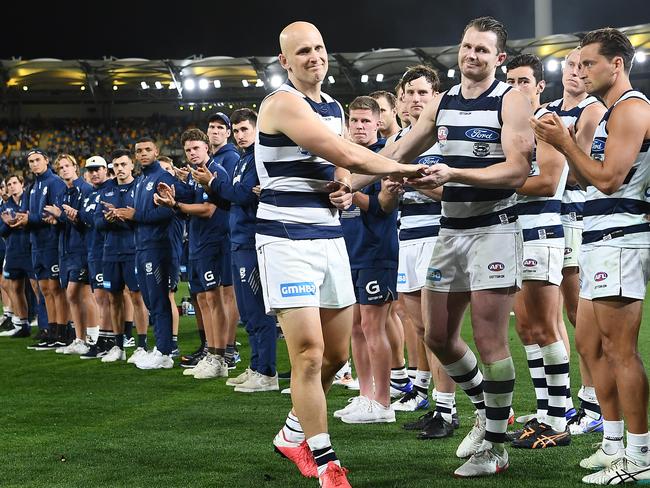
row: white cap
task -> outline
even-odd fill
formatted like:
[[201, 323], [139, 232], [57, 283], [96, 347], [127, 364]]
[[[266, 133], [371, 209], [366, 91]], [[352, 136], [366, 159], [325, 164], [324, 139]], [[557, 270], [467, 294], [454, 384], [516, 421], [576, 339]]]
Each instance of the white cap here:
[[85, 164], [85, 168], [89, 169], [90, 168], [107, 167], [107, 163], [105, 159], [103, 157], [99, 156], [93, 156], [88, 159], [87, 159]]

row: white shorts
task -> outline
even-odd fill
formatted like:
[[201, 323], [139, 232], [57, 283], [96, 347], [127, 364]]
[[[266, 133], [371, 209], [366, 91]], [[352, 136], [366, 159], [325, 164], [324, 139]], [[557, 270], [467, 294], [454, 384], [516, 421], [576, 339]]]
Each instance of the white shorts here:
[[573, 227], [564, 226], [565, 244], [563, 268], [570, 267], [579, 267], [578, 260], [582, 239], [582, 229]]
[[433, 237], [425, 240], [421, 239], [410, 241], [400, 241], [399, 250], [399, 257], [397, 287], [398, 293], [402, 293], [420, 291], [425, 285], [427, 269], [438, 237]]
[[471, 235], [439, 235], [429, 266], [426, 279], [426, 288], [433, 291], [444, 292], [463, 292], [514, 287], [521, 288], [522, 240], [521, 232], [515, 233], [495, 233]]
[[348, 255], [343, 237], [335, 239], [293, 240], [275, 241], [258, 247], [257, 254], [266, 313], [273, 314], [278, 310], [292, 308], [312, 307], [337, 309], [349, 306], [356, 302]]
[[644, 300], [646, 293], [646, 285], [650, 278], [650, 249], [623, 248], [608, 246], [587, 246], [582, 248], [579, 261], [580, 269], [580, 297], [589, 300], [600, 298], [620, 296], [635, 299]]
[[560, 285], [563, 277], [562, 273], [563, 263], [563, 249], [546, 246], [524, 243], [523, 247], [522, 274], [522, 281], [530, 280], [545, 281], [555, 285]]

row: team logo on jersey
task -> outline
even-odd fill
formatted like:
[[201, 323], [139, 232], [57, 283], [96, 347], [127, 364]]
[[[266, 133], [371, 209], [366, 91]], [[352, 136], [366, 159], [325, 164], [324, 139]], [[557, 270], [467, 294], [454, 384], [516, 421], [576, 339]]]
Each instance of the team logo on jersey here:
[[505, 269], [505, 265], [503, 263], [499, 262], [493, 262], [489, 264], [488, 263], [487, 269], [493, 272], [497, 272], [501, 271]]
[[153, 268], [153, 266], [151, 262], [147, 262], [146, 264], [145, 262], [145, 272], [149, 274], [150, 273], [152, 272]]
[[373, 280], [373, 281], [368, 282], [365, 287], [366, 292], [370, 295], [374, 295], [380, 292], [380, 287], [378, 284], [377, 280]]
[[442, 275], [441, 270], [434, 268], [428, 268], [427, 273], [427, 280], [435, 282], [437, 282], [441, 281], [442, 277]]
[[599, 282], [603, 281], [608, 278], [608, 274], [605, 272], [597, 272], [594, 276], [594, 281]]
[[398, 276], [397, 283], [402, 284], [406, 284], [407, 282], [406, 273], [398, 273]]
[[439, 128], [438, 126], [437, 137], [438, 141], [440, 145], [441, 146], [442, 146], [446, 145], [448, 137], [448, 132], [449, 134], [448, 128], [444, 126], [440, 126]]
[[153, 182], [148, 182], [145, 188], [146, 188], [146, 191], [151, 191], [153, 188]]
[[428, 156], [423, 158], [422, 158], [417, 162], [420, 164], [424, 164], [430, 166], [434, 164], [439, 163], [442, 159], [441, 157], [435, 156]]
[[565, 247], [564, 252], [564, 256], [566, 256], [570, 255], [573, 251], [573, 249], [569, 247]]
[[482, 158], [487, 157], [490, 153], [490, 147], [489, 143], [483, 142], [475, 142], [473, 146], [473, 154], [477, 157]]
[[243, 281], [245, 280], [246, 274], [246, 268], [244, 267], [240, 267], [239, 270], [240, 276], [240, 280]]
[[47, 185], [45, 188], [44, 186], [42, 193], [44, 196], [47, 195], [48, 189]]
[[297, 282], [295, 283], [284, 283], [280, 284], [280, 291], [282, 297], [313, 296], [316, 294], [316, 286], [314, 282]]
[[471, 140], [478, 141], [494, 141], [499, 138], [499, 134], [493, 130], [482, 128], [473, 128], [465, 131], [465, 136]]
[[538, 265], [538, 264], [537, 260], [530, 258], [532, 259], [525, 259], [523, 262], [523, 266], [526, 267], [534, 267]]
[[114, 192], [112, 191], [105, 193], [105, 196], [108, 197], [113, 196], [114, 194]]

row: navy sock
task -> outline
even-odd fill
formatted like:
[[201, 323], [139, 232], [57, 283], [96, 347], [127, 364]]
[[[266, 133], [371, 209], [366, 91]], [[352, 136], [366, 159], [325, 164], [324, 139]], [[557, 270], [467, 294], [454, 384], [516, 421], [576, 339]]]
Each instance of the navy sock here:
[[177, 335], [173, 335], [172, 337], [172, 341], [173, 349], [178, 349], [178, 339]]
[[124, 334], [127, 338], [131, 338], [132, 336], [132, 332], [134, 324], [133, 321], [125, 321], [124, 324]]
[[198, 329], [198, 332], [201, 340], [201, 344], [205, 347], [206, 343], [207, 343], [206, 334], [204, 329]]
[[231, 359], [234, 357], [235, 349], [235, 345], [233, 344], [227, 344], [227, 346], [225, 350], [225, 356], [224, 354], [225, 359]]
[[143, 349], [147, 350], [147, 335], [145, 334], [138, 334], [138, 347], [142, 347]]
[[119, 334], [115, 334], [115, 345], [122, 349], [124, 348], [124, 340], [125, 334], [121, 334], [117, 333]]

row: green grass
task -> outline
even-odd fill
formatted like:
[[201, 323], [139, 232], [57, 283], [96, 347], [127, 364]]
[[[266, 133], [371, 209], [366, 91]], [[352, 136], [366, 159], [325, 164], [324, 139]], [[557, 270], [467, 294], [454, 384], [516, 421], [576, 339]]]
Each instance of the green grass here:
[[[174, 487], [197, 486], [226, 487], [317, 487], [317, 481], [302, 479], [292, 464], [274, 455], [271, 442], [290, 407], [290, 397], [276, 393], [236, 394], [220, 380], [198, 380], [182, 376], [179, 368], [159, 371], [140, 371], [126, 363], [110, 364], [24, 349], [29, 341], [0, 338], [0, 404], [2, 413], [0, 425], [0, 452], [2, 456], [0, 487]], [[596, 434], [574, 437], [571, 447], [539, 452], [510, 449], [511, 469], [499, 477], [477, 480], [456, 480], [450, 475], [461, 462], [453, 456], [458, 443], [470, 427], [472, 407], [462, 392], [457, 394], [462, 426], [453, 438], [436, 441], [421, 441], [399, 427], [402, 422], [416, 418], [420, 413], [398, 413], [398, 424], [349, 426], [330, 417], [330, 430], [336, 452], [350, 470], [350, 481], [355, 488], [457, 486], [573, 486], [580, 482], [583, 472], [576, 464], [592, 451], [591, 444], [601, 438]], [[517, 369], [514, 409], [520, 414], [534, 410], [534, 395], [526, 367], [523, 349], [513, 330], [510, 344]], [[198, 345], [193, 318], [182, 317], [179, 341], [182, 351], [188, 352]], [[335, 386], [328, 399], [329, 413], [345, 404], [350, 392]], [[278, 366], [281, 371], [289, 368], [285, 345], [279, 341]], [[244, 365], [249, 356], [245, 333], [240, 329], [238, 333]], [[642, 355], [647, 358], [649, 333], [647, 327], [641, 331]], [[578, 372], [575, 352], [571, 363], [576, 397]]]

